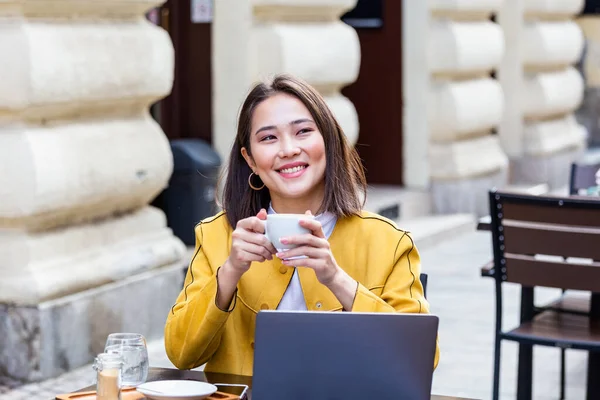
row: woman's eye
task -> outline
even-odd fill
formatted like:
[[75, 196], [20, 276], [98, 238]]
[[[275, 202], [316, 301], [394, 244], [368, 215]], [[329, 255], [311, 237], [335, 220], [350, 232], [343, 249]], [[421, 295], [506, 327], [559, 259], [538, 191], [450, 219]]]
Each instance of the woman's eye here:
[[260, 139], [260, 143], [261, 142], [269, 140], [275, 139], [275, 136], [273, 135], [268, 135], [263, 137]]
[[297, 134], [301, 134], [308, 133], [312, 131], [313, 130], [309, 128], [306, 128], [299, 130]]

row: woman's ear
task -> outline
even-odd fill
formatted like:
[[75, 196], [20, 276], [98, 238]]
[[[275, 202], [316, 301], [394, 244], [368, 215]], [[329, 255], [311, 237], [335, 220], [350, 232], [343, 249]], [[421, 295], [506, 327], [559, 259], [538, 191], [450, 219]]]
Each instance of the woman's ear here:
[[248, 153], [245, 147], [242, 147], [241, 149], [241, 153], [247, 163], [252, 171], [256, 170], [255, 169], [255, 164], [252, 158]]

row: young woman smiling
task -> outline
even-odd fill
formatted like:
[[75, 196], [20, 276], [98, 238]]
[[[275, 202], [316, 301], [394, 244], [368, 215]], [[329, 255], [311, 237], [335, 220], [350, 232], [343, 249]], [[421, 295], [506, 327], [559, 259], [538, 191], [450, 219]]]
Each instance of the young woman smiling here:
[[[265, 309], [380, 312], [427, 313], [429, 309], [420, 280], [420, 258], [411, 236], [388, 219], [361, 210], [366, 190], [364, 171], [356, 152], [347, 142], [344, 133], [323, 99], [314, 88], [299, 79], [279, 74], [271, 83], [259, 83], [249, 93], [240, 112], [236, 139], [231, 150], [222, 201], [224, 211], [196, 225], [196, 250], [188, 271], [184, 287], [168, 316], [165, 329], [165, 343], [168, 356], [177, 368], [190, 369], [206, 363], [206, 371], [246, 375], [252, 375], [255, 319], [258, 312]], [[298, 245], [290, 251], [278, 252], [264, 235], [267, 213], [311, 213], [315, 218], [300, 223], [312, 233], [286, 238], [288, 243]], [[436, 350], [435, 366], [439, 356]]]

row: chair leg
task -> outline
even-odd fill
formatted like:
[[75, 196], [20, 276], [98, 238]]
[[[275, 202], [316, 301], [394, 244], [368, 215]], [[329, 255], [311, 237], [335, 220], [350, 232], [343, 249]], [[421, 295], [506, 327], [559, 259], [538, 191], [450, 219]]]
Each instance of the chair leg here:
[[533, 372], [533, 345], [527, 344], [520, 344], [519, 346], [517, 388], [517, 400], [532, 400]]
[[560, 400], [564, 400], [565, 399], [565, 395], [566, 369], [566, 350], [563, 348], [561, 348], [561, 362], [560, 383]]
[[497, 332], [495, 338], [494, 362], [494, 366], [493, 389], [493, 400], [499, 400], [499, 394], [500, 372], [500, 366], [501, 344], [501, 340]]

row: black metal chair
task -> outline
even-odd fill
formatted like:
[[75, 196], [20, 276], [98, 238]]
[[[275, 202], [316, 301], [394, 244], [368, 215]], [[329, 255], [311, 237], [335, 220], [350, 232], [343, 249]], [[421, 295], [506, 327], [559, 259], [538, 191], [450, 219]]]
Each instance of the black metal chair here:
[[422, 284], [423, 287], [424, 297], [427, 298], [427, 289], [428, 275], [424, 273], [421, 273], [420, 276], [420, 280]]
[[596, 180], [595, 176], [597, 171], [600, 170], [600, 163], [594, 164], [588, 164], [572, 163], [571, 168], [569, 190], [570, 195], [578, 195], [580, 190], [584, 190], [588, 188], [596, 185]]
[[[499, 395], [501, 340], [517, 341], [520, 345], [519, 356], [519, 379], [518, 399], [531, 399], [532, 365], [532, 345], [554, 346], [562, 349], [569, 348], [600, 352], [600, 323], [595, 311], [585, 312], [565, 311], [562, 299], [549, 306], [535, 308], [533, 287], [539, 286], [588, 291], [600, 294], [600, 261], [600, 234], [600, 199], [560, 198], [511, 194], [492, 191], [489, 198], [492, 223], [493, 263], [486, 272], [496, 280], [496, 314], [493, 399], [497, 400]], [[502, 285], [505, 281], [521, 284], [521, 322], [519, 326], [507, 332], [502, 330]], [[562, 364], [561, 379], [561, 398], [564, 398], [564, 364]], [[590, 262], [568, 262], [569, 257], [586, 258]]]

